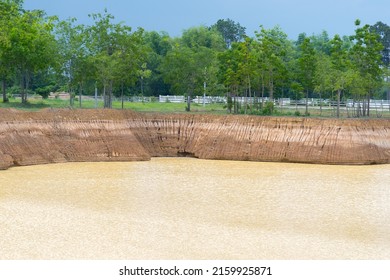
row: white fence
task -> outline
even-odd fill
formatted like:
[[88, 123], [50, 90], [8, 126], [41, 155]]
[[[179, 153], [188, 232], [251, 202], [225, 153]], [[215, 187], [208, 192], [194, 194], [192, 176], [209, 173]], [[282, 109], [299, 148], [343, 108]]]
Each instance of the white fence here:
[[[390, 101], [388, 100], [370, 100], [370, 108], [379, 109], [390, 109]], [[352, 100], [348, 100], [346, 103], [346, 107], [352, 108], [363, 107], [368, 105], [366, 100], [365, 105], [362, 101], [358, 102]]]
[[159, 98], [159, 102], [163, 103], [167, 102], [176, 103], [184, 103], [185, 101], [185, 97], [183, 96], [161, 96], [160, 94]]
[[[227, 100], [226, 96], [194, 96], [190, 102], [200, 104], [222, 103], [226, 104]], [[245, 103], [249, 104], [267, 102], [270, 100], [268, 97], [261, 98], [255, 97], [257, 98], [251, 97], [235, 97], [234, 100], [239, 103], [245, 104]], [[184, 96], [165, 96], [159, 95], [159, 102], [163, 103], [166, 102], [179, 103], [188, 102]], [[286, 106], [290, 105], [290, 98], [280, 98], [274, 100], [275, 104]]]

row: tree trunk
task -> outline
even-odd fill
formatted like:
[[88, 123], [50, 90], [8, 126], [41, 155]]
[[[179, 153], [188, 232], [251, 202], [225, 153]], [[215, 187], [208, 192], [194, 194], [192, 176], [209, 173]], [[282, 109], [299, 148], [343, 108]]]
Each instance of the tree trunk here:
[[6, 92], [6, 82], [5, 77], [2, 81], [2, 89], [3, 99], [3, 103], [5, 103], [9, 102]]
[[20, 80], [21, 84], [20, 86], [21, 88], [21, 102], [23, 103], [27, 103], [27, 98], [26, 87], [26, 83], [27, 77], [26, 79], [26, 74], [22, 73], [21, 76], [21, 82]]
[[112, 105], [113, 93], [113, 82], [111, 79], [109, 87], [108, 102], [108, 108], [112, 109]]
[[74, 89], [70, 90], [70, 107], [73, 107], [74, 106], [75, 92], [74, 94], [73, 90]]
[[103, 86], [103, 104], [104, 102], [103, 107], [106, 108], [107, 108], [106, 92], [106, 83], [104, 83]]
[[80, 84], [79, 93], [79, 107], [82, 108], [82, 91], [83, 87], [81, 82]]
[[262, 102], [261, 109], [265, 108], [264, 107], [264, 99], [265, 87], [264, 78], [264, 74], [263, 72], [262, 79], [262, 85], [261, 94]]
[[322, 116], [322, 96], [321, 92], [319, 92], [320, 106], [320, 116]]
[[269, 97], [271, 102], [273, 102], [274, 94], [274, 88], [273, 77], [273, 73], [271, 69], [270, 73], [269, 84], [269, 91], [270, 89]]
[[187, 97], [187, 104], [186, 111], [189, 112], [190, 112], [191, 108], [191, 97], [190, 93]]
[[[228, 92], [226, 96], [227, 100], [227, 112], [229, 115], [229, 113], [231, 114], [232, 103], [231, 92], [229, 92], [229, 94]], [[389, 109], [390, 111], [390, 108]]]
[[99, 108], [98, 107], [98, 99], [97, 101], [98, 92], [96, 82], [95, 84], [95, 109]]
[[124, 108], [124, 86], [122, 81], [121, 88], [121, 107], [123, 111]]
[[306, 104], [305, 115], [308, 116], [309, 115], [308, 106], [308, 102], [309, 90], [306, 90]]
[[[251, 85], [250, 77], [248, 75], [248, 84], [249, 96], [250, 100], [252, 98]], [[253, 97], [253, 101], [250, 102], [250, 110], [252, 114], [253, 111], [253, 105], [254, 99]]]
[[337, 118], [340, 118], [340, 105], [341, 93], [341, 89], [338, 89], [337, 96]]
[[390, 89], [388, 89], [387, 92], [387, 100], [390, 100]]
[[248, 105], [247, 99], [248, 93], [248, 89], [245, 89], [244, 104], [244, 114], [247, 114], [247, 103]]

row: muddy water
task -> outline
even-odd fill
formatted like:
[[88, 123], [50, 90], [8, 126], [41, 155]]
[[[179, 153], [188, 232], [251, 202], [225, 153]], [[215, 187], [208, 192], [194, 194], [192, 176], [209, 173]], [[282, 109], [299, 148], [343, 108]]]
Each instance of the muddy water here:
[[333, 166], [200, 160], [184, 158], [171, 159], [159, 158], [148, 162], [116, 163], [74, 163], [14, 168], [0, 173], [0, 259], [390, 259], [390, 166]]

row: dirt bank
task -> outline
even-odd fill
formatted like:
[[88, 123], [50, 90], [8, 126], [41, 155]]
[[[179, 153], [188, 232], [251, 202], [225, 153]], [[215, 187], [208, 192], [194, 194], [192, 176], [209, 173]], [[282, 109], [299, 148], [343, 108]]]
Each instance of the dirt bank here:
[[390, 121], [381, 119], [363, 120], [310, 119], [300, 118], [270, 117], [157, 114], [147, 114], [114, 110], [45, 110], [38, 112], [25, 112], [1, 109], [0, 114], [0, 170], [13, 166], [75, 161], [133, 161], [148, 160], [153, 157], [191, 156], [206, 159], [214, 159], [334, 164], [365, 164], [390, 163]]

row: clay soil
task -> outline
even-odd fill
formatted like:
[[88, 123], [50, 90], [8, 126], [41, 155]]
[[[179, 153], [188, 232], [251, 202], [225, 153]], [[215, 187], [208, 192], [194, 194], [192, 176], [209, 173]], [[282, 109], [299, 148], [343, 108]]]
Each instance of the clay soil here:
[[0, 169], [6, 169], [10, 167], [61, 162], [104, 161], [137, 161], [148, 160], [152, 157], [170, 157], [187, 156], [205, 159], [255, 161], [290, 162], [325, 164], [371, 164], [390, 163], [390, 121], [385, 119], [327, 119], [305, 118], [238, 116], [194, 115], [137, 113], [129, 110], [72, 110], [68, 109], [58, 110], [48, 109], [37, 112], [26, 112], [10, 109], [1, 109], [0, 114]]

